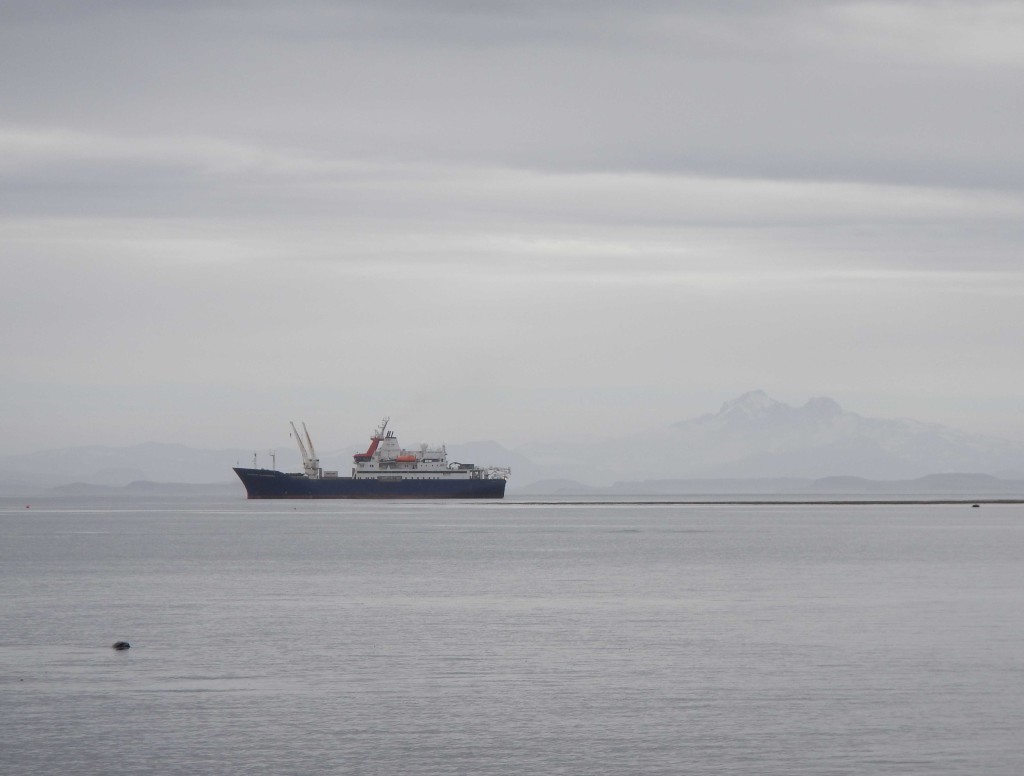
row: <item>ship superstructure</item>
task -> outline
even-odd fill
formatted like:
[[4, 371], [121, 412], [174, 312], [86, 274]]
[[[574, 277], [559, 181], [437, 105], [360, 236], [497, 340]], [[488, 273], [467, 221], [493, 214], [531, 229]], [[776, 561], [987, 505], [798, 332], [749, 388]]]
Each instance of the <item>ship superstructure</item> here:
[[390, 418], [384, 418], [373, 434], [370, 445], [366, 452], [355, 454], [352, 475], [354, 479], [373, 478], [384, 480], [392, 478], [407, 479], [430, 479], [457, 480], [480, 479], [507, 479], [511, 470], [503, 467], [483, 467], [455, 462], [448, 463], [446, 446], [432, 447], [425, 444], [414, 450], [402, 449], [393, 431], [386, 430]]
[[322, 469], [309, 433], [303, 422], [301, 433], [291, 424], [303, 463], [303, 472], [291, 474], [272, 470], [234, 468], [244, 485], [250, 498], [502, 498], [510, 470], [506, 467], [479, 467], [470, 463], [448, 462], [446, 446], [434, 447], [424, 444], [413, 450], [402, 449], [393, 431], [387, 429], [389, 418], [384, 418], [372, 434], [369, 446], [365, 452], [354, 454], [351, 476], [343, 477], [336, 471]]

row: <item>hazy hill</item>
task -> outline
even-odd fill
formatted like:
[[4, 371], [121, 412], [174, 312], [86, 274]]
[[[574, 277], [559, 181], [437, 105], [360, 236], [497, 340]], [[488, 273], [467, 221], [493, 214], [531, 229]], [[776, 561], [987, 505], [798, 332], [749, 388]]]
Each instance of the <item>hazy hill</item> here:
[[[127, 447], [88, 446], [36, 452], [23, 455], [0, 456], [0, 495], [29, 495], [49, 492], [98, 495], [137, 492], [156, 483], [175, 484], [177, 491], [188, 492], [186, 485], [240, 485], [231, 469], [235, 465], [252, 466], [254, 451], [241, 449], [206, 450], [175, 444], [146, 443]], [[448, 446], [449, 460], [488, 465], [513, 466], [522, 482], [541, 478], [544, 474], [532, 462], [494, 442], [482, 441]], [[367, 444], [354, 444], [344, 448], [320, 453], [321, 468], [339, 471], [344, 477], [351, 469], [353, 452], [365, 450]], [[279, 470], [301, 471], [301, 462], [297, 450], [282, 447], [277, 449], [274, 460], [268, 450], [256, 451], [256, 464], [271, 469], [272, 459]]]
[[[762, 492], [781, 492], [821, 478], [842, 477], [884, 481], [912, 480], [939, 472], [960, 472], [1020, 480], [1024, 467], [1024, 444], [961, 432], [938, 425], [909, 420], [869, 418], [843, 410], [834, 400], [818, 396], [797, 407], [774, 400], [759, 390], [724, 403], [719, 411], [633, 435], [595, 443], [547, 442], [510, 450], [491, 440], [448, 445], [449, 460], [512, 467], [509, 493], [573, 489], [614, 488], [654, 493], [711, 491], [742, 492], [756, 485]], [[204, 450], [173, 444], [152, 443], [121, 448], [95, 446], [46, 451], [17, 456], [0, 456], [0, 494], [26, 495], [73, 483], [117, 489], [138, 481], [193, 484], [234, 482], [231, 466], [252, 464], [254, 451], [239, 449]], [[322, 467], [345, 475], [351, 470], [352, 453], [366, 449], [364, 441], [319, 454]], [[299, 471], [300, 458], [288, 439], [275, 451], [278, 470]], [[258, 465], [270, 468], [272, 459], [268, 451], [258, 451]]]
[[549, 443], [522, 448], [520, 452], [547, 468], [549, 478], [566, 478], [599, 485], [616, 481], [691, 478], [817, 478], [841, 475], [880, 479], [907, 479], [937, 472], [967, 472], [996, 474], [1024, 470], [1024, 444], [961, 432], [938, 425], [909, 420], [868, 418], [842, 409], [834, 400], [825, 397], [813, 398], [797, 408], [775, 400], [756, 390], [724, 403], [719, 411], [643, 433], [595, 444]]
[[866, 499], [888, 497], [1010, 498], [1024, 499], [1024, 479], [1001, 479], [989, 475], [953, 473], [949, 474], [935, 474], [908, 480], [875, 480], [850, 476], [836, 476], [811, 480], [795, 478], [728, 478], [621, 481], [605, 487], [588, 486], [572, 480], [547, 480], [535, 482], [515, 491], [514, 495], [525, 497], [565, 496], [646, 497], [683, 497], [697, 499], [704, 497], [756, 497], [791, 498], [810, 500], [835, 497], [840, 498]]
[[[178, 482], [184, 483], [225, 482], [235, 477], [230, 469], [238, 463], [252, 462], [253, 451], [236, 449], [204, 450], [177, 444], [147, 443], [127, 447], [87, 446], [36, 452], [23, 455], [0, 456], [0, 482], [29, 484], [37, 487], [50, 487], [76, 482], [115, 487], [120, 487], [135, 481]], [[264, 460], [269, 467], [269, 456]]]
[[807, 489], [821, 492], [836, 493], [884, 495], [892, 494], [969, 495], [981, 494], [993, 496], [1003, 495], [1017, 497], [1024, 497], [1024, 480], [1003, 479], [984, 474], [951, 473], [947, 474], [934, 474], [909, 480], [871, 480], [855, 477], [829, 477], [814, 481]]
[[234, 482], [212, 483], [176, 483], [141, 481], [136, 481], [124, 486], [114, 486], [83, 483], [72, 483], [50, 488], [45, 495], [70, 496], [104, 496], [169, 497], [192, 496], [234, 498], [245, 498], [245, 489], [237, 478]]

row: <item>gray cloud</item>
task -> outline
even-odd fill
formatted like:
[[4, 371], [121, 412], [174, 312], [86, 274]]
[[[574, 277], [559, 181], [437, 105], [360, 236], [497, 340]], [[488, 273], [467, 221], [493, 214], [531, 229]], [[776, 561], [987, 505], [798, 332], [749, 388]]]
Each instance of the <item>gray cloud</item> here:
[[6, 79], [3, 100], [40, 124], [71, 114], [91, 126], [150, 136], [229, 135], [275, 146], [291, 143], [334, 158], [340, 153], [417, 161], [426, 159], [559, 170], [674, 171], [714, 176], [792, 178], [1020, 188], [1022, 168], [1015, 147], [1022, 111], [1015, 99], [1023, 58], [990, 54], [1024, 41], [1024, 20], [999, 6], [962, 6], [960, 14], [910, 4], [882, 7], [851, 4], [791, 4], [723, 13], [704, 3], [672, 11], [666, 6], [599, 5], [584, 14], [578, 6], [515, 4], [481, 12], [476, 4], [311, 4], [239, 12], [232, 6], [193, 5], [169, 10], [123, 7], [58, 23], [28, 22], [6, 28], [4, 71], [27, 76]]
[[852, 409], [883, 416], [928, 407], [931, 419], [1006, 431], [1020, 374], [1024, 168], [1020, 153], [1024, 15], [1014, 4], [953, 2], [609, 3], [9, 3], [0, 5], [0, 260], [8, 280], [0, 290], [1, 360], [9, 404], [27, 409], [3, 421], [8, 446], [157, 438], [226, 446], [276, 434], [282, 418], [304, 410], [327, 426], [361, 429], [383, 411], [433, 418], [452, 437], [586, 433], [602, 421], [610, 433], [703, 412], [739, 392], [760, 386], [781, 397], [831, 393]]

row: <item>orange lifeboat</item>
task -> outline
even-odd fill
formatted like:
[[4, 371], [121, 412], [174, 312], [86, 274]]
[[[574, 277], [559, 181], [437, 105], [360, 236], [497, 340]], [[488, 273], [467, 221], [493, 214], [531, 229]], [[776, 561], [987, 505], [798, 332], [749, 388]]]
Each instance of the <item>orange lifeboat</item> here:
[[396, 462], [405, 463], [411, 463], [417, 461], [417, 457], [414, 455], [400, 455], [395, 458]]

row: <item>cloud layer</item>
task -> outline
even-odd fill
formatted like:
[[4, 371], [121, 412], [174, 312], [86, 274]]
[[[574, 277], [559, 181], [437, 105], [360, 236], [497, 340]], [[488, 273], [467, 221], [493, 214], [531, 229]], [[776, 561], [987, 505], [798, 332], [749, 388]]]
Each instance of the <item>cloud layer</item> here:
[[1018, 3], [514, 3], [497, 6], [454, 3], [92, 3], [0, 3], [0, 227], [3, 231], [0, 358], [11, 413], [2, 421], [7, 448], [155, 439], [217, 445], [259, 444], [300, 414], [328, 429], [371, 426], [378, 414], [403, 415], [425, 438], [485, 436], [519, 441], [552, 435], [613, 433], [688, 417], [755, 386], [792, 400], [823, 392], [871, 415], [907, 415], [1019, 437], [1024, 224], [1024, 158], [1021, 154], [1024, 13]]

